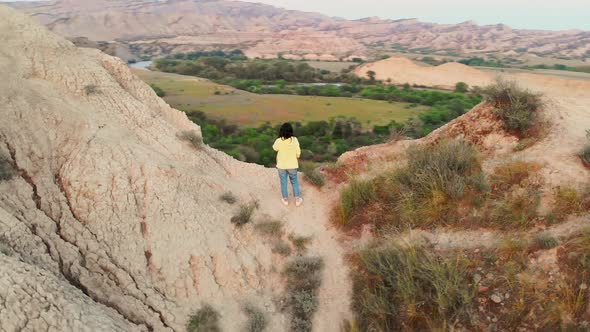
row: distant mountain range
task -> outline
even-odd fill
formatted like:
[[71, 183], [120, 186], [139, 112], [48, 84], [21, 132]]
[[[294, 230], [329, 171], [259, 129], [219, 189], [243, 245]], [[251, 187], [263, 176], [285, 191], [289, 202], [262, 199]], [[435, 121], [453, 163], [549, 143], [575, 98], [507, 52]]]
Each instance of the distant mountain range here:
[[590, 57], [590, 32], [577, 30], [559, 31], [525, 30], [513, 29], [503, 24], [480, 26], [472, 22], [456, 24], [442, 24], [426, 23], [415, 20], [387, 20], [376, 18], [351, 20], [329, 17], [321, 14], [282, 9], [262, 4], [236, 1], [176, 0], [100, 0], [94, 1], [72, 0], [59, 0], [44, 2], [16, 2], [8, 4], [36, 17], [55, 32], [69, 38], [85, 37], [93, 41], [114, 41], [126, 43], [135, 54], [158, 55], [199, 50], [224, 49], [241, 49], [250, 57], [275, 57], [280, 54], [285, 57], [333, 60], [344, 58], [368, 56], [374, 49], [409, 50], [442, 55], [508, 52], [529, 53], [544, 56], [579, 58]]

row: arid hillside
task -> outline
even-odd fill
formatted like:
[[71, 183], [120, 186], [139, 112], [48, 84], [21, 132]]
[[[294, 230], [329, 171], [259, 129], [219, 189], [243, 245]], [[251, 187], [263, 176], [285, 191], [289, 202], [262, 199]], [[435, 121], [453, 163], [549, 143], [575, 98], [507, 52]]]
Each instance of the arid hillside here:
[[[211, 313], [208, 306], [218, 313], [220, 327], [228, 331], [238, 331], [248, 324], [248, 319], [264, 320], [270, 331], [285, 331], [290, 323], [293, 302], [286, 297], [284, 266], [309, 258], [323, 279], [310, 293], [317, 309], [313, 326], [318, 331], [337, 331], [337, 323], [348, 316], [349, 281], [334, 231], [327, 228], [327, 208], [312, 187], [306, 189], [307, 204], [298, 209], [280, 204], [276, 170], [239, 162], [203, 144], [199, 127], [188, 120], [184, 114], [171, 108], [146, 85], [133, 75], [124, 62], [94, 49], [78, 48], [22, 14], [0, 5], [0, 72], [4, 78], [0, 83], [0, 306], [0, 330], [121, 331], [184, 331], [191, 317], [198, 325], [198, 314]], [[314, 310], [306, 316], [310, 325]]]
[[493, 77], [464, 66], [420, 67], [406, 59], [389, 59], [361, 67], [362, 72], [373, 70], [377, 78], [428, 86], [432, 84], [449, 87], [460, 81], [483, 87], [484, 102], [467, 113], [419, 140], [404, 140], [404, 130], [411, 130], [411, 124], [393, 134], [391, 143], [362, 148], [342, 155], [337, 167], [326, 167], [323, 172], [340, 184], [329, 190], [340, 189], [332, 215], [334, 223], [349, 235], [353, 293], [354, 318], [346, 331], [387, 330], [543, 331], [584, 330], [588, 328], [590, 297], [588, 286], [590, 247], [590, 117], [590, 82], [582, 80], [573, 80], [529, 74], [504, 74], [497, 83]]
[[350, 21], [317, 14], [281, 9], [261, 4], [222, 0], [214, 1], [185, 0], [147, 1], [124, 0], [104, 1], [55, 0], [44, 2], [15, 2], [10, 5], [35, 17], [55, 32], [68, 38], [85, 37], [95, 41], [125, 41], [136, 52], [154, 55], [193, 51], [197, 49], [240, 49], [252, 57], [275, 57], [280, 53], [296, 58], [335, 60], [348, 57], [365, 55], [375, 47], [387, 49], [398, 48], [462, 53], [525, 52], [551, 56], [558, 55], [579, 58], [587, 57], [590, 51], [590, 33], [583, 31], [561, 31], [517, 30], [504, 25], [479, 26], [471, 22], [456, 24], [435, 24], [409, 20], [387, 20], [372, 18]]

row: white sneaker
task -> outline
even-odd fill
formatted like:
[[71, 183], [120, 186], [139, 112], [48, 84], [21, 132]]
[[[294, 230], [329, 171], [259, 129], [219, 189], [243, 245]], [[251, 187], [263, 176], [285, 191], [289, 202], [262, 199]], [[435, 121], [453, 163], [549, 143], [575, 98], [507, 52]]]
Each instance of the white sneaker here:
[[289, 204], [289, 200], [286, 198], [282, 198], [281, 200], [283, 204], [283, 205], [288, 206]]
[[303, 202], [303, 198], [299, 197], [297, 197], [295, 201], [295, 203], [297, 207], [301, 206]]

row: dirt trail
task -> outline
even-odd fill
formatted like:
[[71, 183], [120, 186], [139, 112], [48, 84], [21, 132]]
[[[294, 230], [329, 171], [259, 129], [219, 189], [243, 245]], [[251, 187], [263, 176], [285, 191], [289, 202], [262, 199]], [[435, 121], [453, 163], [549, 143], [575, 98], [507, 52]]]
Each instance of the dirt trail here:
[[547, 234], [555, 238], [563, 240], [590, 229], [590, 214], [584, 216], [572, 217], [566, 222], [543, 229], [538, 229], [510, 232], [495, 230], [489, 230], [483, 229], [462, 231], [460, 230], [440, 229], [429, 231], [414, 229], [392, 237], [391, 240], [400, 243], [415, 243], [420, 241], [430, 243], [440, 250], [459, 249], [493, 248], [498, 246], [504, 241], [510, 239], [520, 239], [526, 241], [530, 241], [540, 234]]
[[264, 211], [274, 218], [284, 221], [287, 234], [292, 233], [298, 235], [312, 237], [312, 242], [308, 251], [308, 255], [322, 257], [325, 264], [319, 296], [319, 308], [314, 319], [314, 331], [340, 331], [340, 323], [345, 319], [351, 319], [350, 302], [352, 285], [349, 276], [349, 271], [344, 258], [346, 252], [338, 239], [339, 235], [337, 230], [332, 227], [329, 220], [330, 198], [325, 192], [321, 192], [300, 179], [303, 194], [305, 201], [303, 205], [295, 208], [293, 200], [287, 208], [280, 203], [280, 193], [278, 176], [268, 179], [275, 182], [271, 187], [275, 190], [264, 194], [260, 197]]

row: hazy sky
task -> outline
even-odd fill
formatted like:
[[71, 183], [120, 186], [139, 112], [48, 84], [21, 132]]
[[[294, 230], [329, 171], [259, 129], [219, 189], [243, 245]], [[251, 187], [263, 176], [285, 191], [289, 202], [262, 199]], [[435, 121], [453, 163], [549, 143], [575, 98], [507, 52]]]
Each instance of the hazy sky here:
[[354, 19], [372, 16], [395, 19], [406, 18], [417, 18], [422, 21], [444, 23], [457, 23], [469, 20], [473, 20], [480, 24], [489, 24], [504, 23], [516, 28], [549, 29], [553, 30], [570, 29], [577, 29], [590, 30], [590, 0], [242, 0], [244, 1], [265, 3], [285, 8], [324, 13], [330, 16], [337, 16], [350, 19]]
[[590, 0], [424, 0], [244, 0], [251, 2], [261, 2], [285, 8], [317, 12], [352, 19], [373, 16], [395, 19], [404, 18], [417, 18], [422, 21], [445, 23], [457, 23], [469, 20], [473, 20], [480, 24], [489, 24], [504, 23], [516, 28], [549, 29], [553, 30], [564, 29], [579, 29], [590, 30]]

